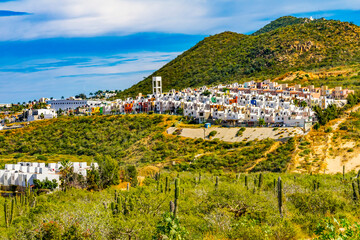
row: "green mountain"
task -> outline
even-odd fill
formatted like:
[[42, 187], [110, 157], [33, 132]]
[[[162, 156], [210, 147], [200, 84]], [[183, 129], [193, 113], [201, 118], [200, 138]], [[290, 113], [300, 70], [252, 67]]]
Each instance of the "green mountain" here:
[[262, 28], [250, 35], [258, 35], [260, 34], [269, 32], [279, 28], [288, 26], [296, 24], [303, 24], [308, 23], [311, 21], [324, 21], [324, 19], [325, 18], [312, 20], [308, 18], [299, 18], [291, 16], [283, 16], [285, 17], [281, 17], [273, 21], [266, 25]]
[[271, 23], [251, 36], [232, 32], [225, 32], [206, 38], [158, 70], [142, 81], [121, 93], [118, 97], [134, 96], [140, 92], [144, 94], [151, 92], [151, 76], [163, 76], [163, 90], [180, 89], [187, 87], [195, 87], [214, 84], [246, 81], [252, 79], [263, 79], [272, 78], [291, 71], [306, 70], [311, 70], [355, 63], [359, 61], [360, 57], [359, 35], [360, 27], [350, 23], [330, 20], [318, 20], [314, 21], [289, 17], [283, 17]]

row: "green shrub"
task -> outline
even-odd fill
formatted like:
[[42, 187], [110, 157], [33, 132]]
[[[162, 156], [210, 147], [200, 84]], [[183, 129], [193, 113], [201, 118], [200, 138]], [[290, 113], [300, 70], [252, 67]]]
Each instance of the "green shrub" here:
[[49, 159], [47, 157], [42, 155], [38, 155], [36, 158], [39, 160], [43, 161], [47, 161]]
[[331, 127], [327, 127], [325, 130], [325, 133], [328, 133], [332, 132], [333, 129]]
[[319, 130], [320, 126], [320, 124], [318, 122], [314, 124], [313, 127], [314, 130]]
[[208, 136], [210, 138], [216, 135], [217, 133], [218, 132], [214, 130], [210, 132]]

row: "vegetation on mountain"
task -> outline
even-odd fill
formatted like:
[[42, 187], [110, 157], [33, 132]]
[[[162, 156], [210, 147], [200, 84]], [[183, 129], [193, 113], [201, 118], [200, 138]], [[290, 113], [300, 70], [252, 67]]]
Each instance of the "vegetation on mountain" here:
[[[138, 114], [138, 115], [70, 117], [61, 117], [56, 119], [34, 122], [25, 128], [6, 132], [0, 132], [0, 156], [6, 156], [10, 154], [17, 156], [16, 161], [28, 159], [28, 156], [37, 156], [34, 158], [52, 159], [57, 155], [65, 155], [85, 156], [99, 163], [101, 168], [101, 163], [115, 160], [121, 165], [135, 164], [139, 166], [160, 163], [170, 168], [181, 170], [206, 169], [212, 171], [243, 171], [257, 159], [263, 157], [264, 152], [271, 147], [274, 141], [269, 139], [261, 141], [237, 142], [232, 143], [224, 142], [214, 139], [208, 142], [201, 139], [191, 139], [165, 133], [166, 128], [172, 126], [179, 118], [175, 116]], [[98, 179], [99, 188], [106, 188], [114, 183], [105, 184], [102, 180]], [[97, 179], [99, 174], [94, 172], [91, 178]], [[197, 154], [201, 155], [194, 164], [193, 160]], [[128, 178], [134, 178], [132, 172]], [[172, 162], [178, 163], [173, 166]], [[93, 188], [95, 184], [90, 184]]]
[[[19, 198], [14, 202], [13, 221], [6, 227], [4, 217], [4, 211], [0, 211], [0, 234], [2, 238], [11, 239], [179, 239], [229, 239], [306, 239], [317, 237], [324, 240], [329, 234], [333, 238], [340, 236], [352, 236], [347, 239], [358, 239], [357, 215], [359, 208], [358, 200], [353, 198], [352, 182], [356, 184], [356, 172], [347, 173], [343, 181], [341, 174], [335, 175], [278, 174], [273, 173], [233, 174], [235, 173], [215, 175], [207, 173], [171, 172], [164, 171], [157, 178], [151, 175], [146, 177], [143, 186], [131, 187], [128, 192], [109, 189], [98, 192], [75, 189], [36, 196], [36, 206], [23, 206]], [[173, 216], [170, 202], [175, 198], [175, 178], [180, 178], [176, 218]], [[282, 216], [280, 215], [278, 204], [277, 180], [280, 175], [282, 182], [281, 196], [282, 200]], [[164, 192], [165, 180], [168, 179], [169, 190]], [[3, 206], [5, 199], [0, 196], [0, 205]], [[347, 231], [340, 231], [343, 226]]]
[[[212, 85], [222, 83], [241, 82], [249, 80], [259, 80], [278, 77], [288, 72], [324, 69], [341, 66], [356, 64], [360, 58], [359, 34], [360, 28], [352, 23], [329, 20], [321, 20], [289, 25], [281, 22], [291, 22], [304, 21], [285, 18], [277, 21], [284, 25], [279, 28], [273, 26], [262, 34], [249, 36], [232, 32], [226, 32], [212, 36], [206, 38], [142, 81], [117, 95], [117, 97], [126, 97], [136, 95], [140, 92], [144, 94], [151, 92], [151, 76], [163, 76], [163, 90], [178, 89], [189, 87], [197, 87], [205, 85]], [[323, 83], [321, 79], [313, 82], [318, 86]], [[358, 79], [357, 73], [353, 79]]]
[[284, 27], [297, 24], [303, 24], [315, 21], [316, 22], [320, 21], [324, 21], [324, 18], [320, 19], [319, 19], [299, 18], [291, 16], [285, 16], [277, 19], [264, 26], [264, 27], [251, 34], [255, 36], [260, 34], [265, 33]]

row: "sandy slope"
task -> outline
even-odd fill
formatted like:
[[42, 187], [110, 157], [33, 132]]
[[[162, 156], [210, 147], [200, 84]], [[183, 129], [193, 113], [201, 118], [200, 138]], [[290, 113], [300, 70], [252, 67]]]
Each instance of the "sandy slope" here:
[[[208, 129], [202, 128], [184, 128], [180, 129], [180, 136], [184, 137], [209, 139], [208, 136], [211, 131], [216, 131], [217, 133], [212, 139], [218, 138], [220, 140], [230, 142], [237, 142], [245, 140], [252, 140], [256, 139], [260, 140], [268, 138], [276, 139], [280, 139], [303, 134], [303, 131], [299, 128], [280, 128], [276, 130], [273, 128], [248, 128], [243, 132], [242, 136], [236, 137], [236, 135], [240, 128], [236, 127], [232, 128], [213, 127]], [[167, 130], [167, 134], [171, 134], [177, 129], [172, 127]]]

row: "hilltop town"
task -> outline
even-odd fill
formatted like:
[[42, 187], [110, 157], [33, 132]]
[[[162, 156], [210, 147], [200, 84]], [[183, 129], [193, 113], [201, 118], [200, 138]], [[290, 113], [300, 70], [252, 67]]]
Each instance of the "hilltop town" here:
[[317, 121], [316, 115], [313, 109], [316, 105], [324, 110], [331, 105], [342, 107], [346, 105], [349, 94], [354, 94], [354, 90], [344, 89], [340, 86], [330, 89], [326, 85], [316, 89], [313, 85], [304, 87], [298, 84], [291, 86], [267, 80], [259, 82], [254, 81], [209, 87], [204, 86], [197, 89], [187, 88], [180, 91], [172, 90], [167, 93], [162, 93], [162, 77], [153, 77], [153, 93], [143, 97], [140, 92], [136, 98], [119, 99], [108, 101], [104, 100], [71, 98], [58, 100], [42, 98], [38, 103], [45, 107], [41, 109], [27, 109], [13, 118], [5, 117], [2, 122], [30, 121], [54, 118], [61, 115], [120, 114], [153, 113], [182, 115], [198, 123], [213, 122], [235, 126], [270, 126], [301, 127], [310, 126]]
[[[287, 17], [276, 20], [250, 35], [246, 35], [228, 31], [205, 38], [197, 44], [126, 90], [110, 90], [59, 98], [47, 97], [16, 104], [0, 104], [0, 239], [7, 239], [208, 239], [280, 239], [360, 239], [360, 102], [359, 27], [352, 23], [309, 18]], [[98, 63], [87, 58], [51, 63], [51, 70], [67, 63], [81, 68], [81, 75], [57, 78], [64, 86], [51, 84], [51, 79], [34, 85], [37, 91], [28, 95], [21, 87], [16, 86], [16, 94], [2, 96], [3, 101], [23, 99], [25, 95], [40, 97], [45, 92], [59, 96], [79, 88], [77, 84], [89, 84], [84, 89], [111, 84], [102, 75], [93, 79], [77, 81], [92, 72], [86, 65]], [[21, 72], [44, 70], [44, 63], [30, 68], [21, 67]], [[122, 77], [103, 69], [118, 85]], [[113, 61], [137, 62], [136, 58], [117, 58]], [[122, 17], [120, 9], [111, 8], [112, 12]], [[95, 14], [87, 15], [85, 6], [81, 12], [87, 19]], [[105, 61], [113, 71], [118, 65]], [[36, 12], [23, 18], [39, 17]], [[101, 78], [98, 86], [89, 83]], [[75, 48], [67, 47], [73, 55]], [[67, 69], [66, 73], [71, 74], [74, 69]], [[101, 48], [107, 42], [100, 41]], [[46, 79], [52, 77], [45, 72]]]

